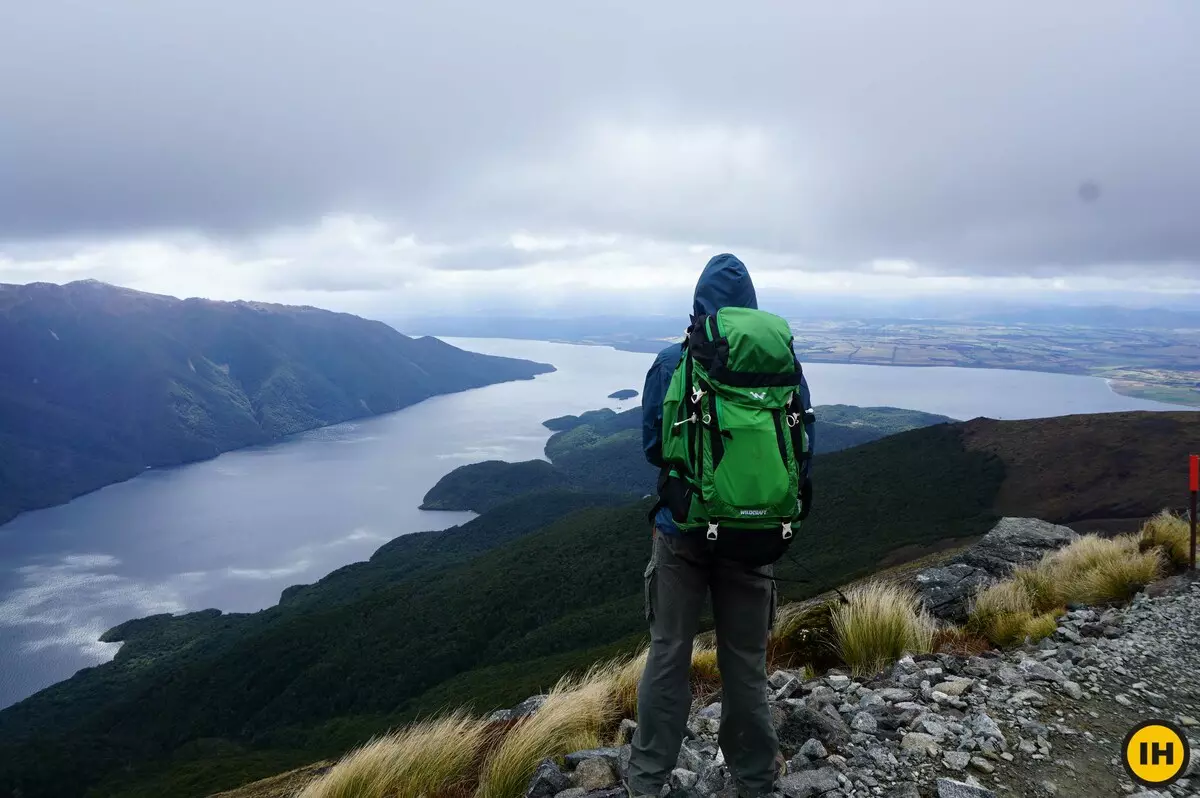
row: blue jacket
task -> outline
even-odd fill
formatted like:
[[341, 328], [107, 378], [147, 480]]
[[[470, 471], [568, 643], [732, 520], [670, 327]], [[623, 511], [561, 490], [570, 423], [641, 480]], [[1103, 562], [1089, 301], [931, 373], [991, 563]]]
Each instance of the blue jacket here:
[[[749, 274], [743, 263], [733, 255], [723, 254], [710, 259], [695, 287], [692, 317], [715, 314], [721, 307], [736, 307], [757, 308], [756, 294]], [[642, 394], [643, 426], [643, 446], [647, 460], [658, 469], [663, 467], [661, 452], [662, 403], [673, 373], [681, 358], [681, 344], [674, 344], [659, 352], [647, 374]], [[671, 517], [670, 511], [665, 507], [659, 509], [655, 519], [655, 528], [666, 534], [677, 534], [678, 530]], [[800, 387], [800, 396], [805, 409], [812, 407], [808, 384], [803, 378]], [[806, 429], [811, 447], [815, 441], [814, 424], [807, 424]], [[810, 475], [812, 459], [805, 463], [802, 479]]]

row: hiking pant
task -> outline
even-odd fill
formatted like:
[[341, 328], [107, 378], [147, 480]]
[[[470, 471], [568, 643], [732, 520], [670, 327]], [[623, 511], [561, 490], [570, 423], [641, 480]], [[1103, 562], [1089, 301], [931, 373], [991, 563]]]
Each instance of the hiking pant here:
[[652, 556], [645, 572], [646, 612], [651, 628], [651, 644], [638, 695], [638, 724], [632, 746], [629, 787], [634, 794], [656, 795], [676, 765], [692, 702], [690, 675], [692, 650], [707, 592], [711, 590], [722, 688], [721, 720], [718, 741], [741, 797], [753, 798], [773, 792], [778, 742], [767, 701], [766, 649], [775, 609], [775, 590], [770, 566], [750, 570], [746, 565], [714, 557], [701, 536], [674, 536], [655, 533]]

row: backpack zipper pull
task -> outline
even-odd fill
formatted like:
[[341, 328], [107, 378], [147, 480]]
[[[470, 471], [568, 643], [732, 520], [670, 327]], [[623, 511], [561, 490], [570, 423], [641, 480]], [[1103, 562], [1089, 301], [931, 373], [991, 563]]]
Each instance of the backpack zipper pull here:
[[710, 522], [708, 528], [706, 536], [708, 540], [712, 541], [716, 541], [718, 538], [718, 526], [716, 523]]
[[694, 411], [691, 416], [685, 419], [675, 423], [671, 426], [677, 427], [683, 424], [689, 423], [693, 423], [697, 420], [697, 416]]
[[791, 522], [784, 522], [782, 525], [782, 538], [785, 540], [791, 539], [793, 536], [793, 532], [791, 526]]
[[707, 394], [696, 385], [693, 389], [691, 397], [691, 402], [696, 405], [699, 405], [700, 399]]

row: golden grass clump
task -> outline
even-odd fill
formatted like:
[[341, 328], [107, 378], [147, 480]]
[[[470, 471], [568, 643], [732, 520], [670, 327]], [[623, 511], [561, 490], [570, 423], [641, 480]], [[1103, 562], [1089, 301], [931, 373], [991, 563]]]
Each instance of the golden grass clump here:
[[1163, 510], [1145, 522], [1141, 530], [1140, 546], [1143, 551], [1157, 547], [1161, 548], [1172, 565], [1178, 568], [1187, 567], [1190, 563], [1190, 524], [1186, 517], [1176, 515], [1168, 510]]
[[848, 603], [833, 608], [832, 623], [838, 654], [857, 676], [875, 674], [906, 653], [926, 653], [931, 651], [936, 624], [932, 617], [923, 609], [915, 593], [906, 587], [884, 582], [869, 582], [847, 590]]
[[539, 762], [548, 757], [558, 757], [574, 751], [600, 746], [602, 734], [617, 720], [617, 703], [614, 699], [615, 688], [629, 663], [616, 661], [595, 666], [577, 680], [564, 678], [550, 692], [545, 702], [535, 714], [523, 719], [512, 727], [483, 763], [476, 798], [519, 798], [524, 795], [530, 777]]
[[612, 678], [612, 687], [613, 701], [617, 714], [622, 718], [636, 719], [638, 706], [638, 692], [640, 683], [647, 661], [649, 650], [644, 649], [631, 658], [615, 666]]
[[793, 669], [799, 667], [810, 666], [817, 670], [839, 664], [836, 655], [832, 621], [832, 611], [835, 604], [830, 601], [804, 601], [785, 605], [778, 610], [774, 626], [768, 642], [768, 660], [770, 668]]
[[1141, 589], [1159, 577], [1164, 569], [1163, 550], [1156, 548], [1143, 552], [1123, 553], [1123, 556], [1097, 562], [1091, 569], [1075, 577], [1071, 583], [1072, 599], [1077, 602], [1092, 604], [1128, 600]]
[[463, 787], [472, 776], [477, 759], [488, 738], [488, 725], [485, 721], [457, 712], [441, 718], [422, 722], [373, 740], [342, 758], [329, 772], [309, 784], [297, 794], [297, 798], [415, 798], [435, 796]]
[[1146, 546], [1144, 533], [1141, 538], [1127, 535], [1114, 538], [1086, 535], [1060, 550], [1046, 555], [1036, 564], [1018, 568], [1009, 579], [990, 586], [976, 596], [967, 625], [971, 632], [986, 637], [996, 645], [1009, 646], [1028, 640], [1035, 641], [1052, 634], [1066, 604], [1097, 604], [1126, 600], [1161, 575], [1164, 569], [1164, 557], [1158, 545]]

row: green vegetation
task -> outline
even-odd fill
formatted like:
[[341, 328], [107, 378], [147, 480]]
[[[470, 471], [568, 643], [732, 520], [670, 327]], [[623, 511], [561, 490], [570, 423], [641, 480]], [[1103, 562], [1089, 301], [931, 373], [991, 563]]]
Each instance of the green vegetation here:
[[[612, 492], [638, 498], [653, 492], [658, 473], [644, 461], [641, 438], [642, 411], [637, 408], [619, 413], [606, 409], [550, 419], [543, 424], [556, 431], [545, 444], [545, 453], [551, 463], [539, 460], [514, 463], [490, 461], [462, 466], [443, 477], [424, 497], [422, 509], [487, 511], [511, 496], [524, 491], [558, 488]], [[862, 408], [845, 405], [817, 406], [817, 454], [840, 451], [904, 431], [953, 421], [945, 416], [889, 407]]]
[[56, 504], [153, 467], [180, 464], [322, 425], [393, 411], [436, 395], [552, 371], [552, 366], [465, 352], [432, 338], [412, 339], [381, 323], [312, 308], [163, 297], [91, 282], [0, 286], [0, 464], [0, 524], [24, 510]]
[[[646, 519], [649, 500], [616, 507], [601, 506], [613, 497], [554, 492], [522, 497], [454, 530], [408, 536], [386, 545], [370, 561], [340, 570], [313, 586], [290, 589], [279, 606], [249, 615], [210, 614], [143, 620], [120, 628], [125, 644], [113, 662], [84, 671], [0, 713], [0, 789], [20, 788], [26, 797], [80, 795], [88, 784], [96, 795], [199, 795], [229, 787], [344, 752], [408, 718], [462, 703], [480, 712], [515, 703], [563, 674], [617, 653], [637, 651], [645, 640], [641, 576], [650, 543]], [[981, 534], [995, 521], [990, 509], [1005, 471], [997, 458], [964, 450], [956, 427], [944, 425], [906, 433], [818, 459], [821, 499], [778, 573], [806, 584], [780, 583], [785, 598], [804, 598], [872, 572], [881, 559], [897, 547]], [[559, 508], [585, 506], [529, 532], [519, 519], [553, 498]], [[225, 741], [219, 754], [196, 753], [199, 742]]]

